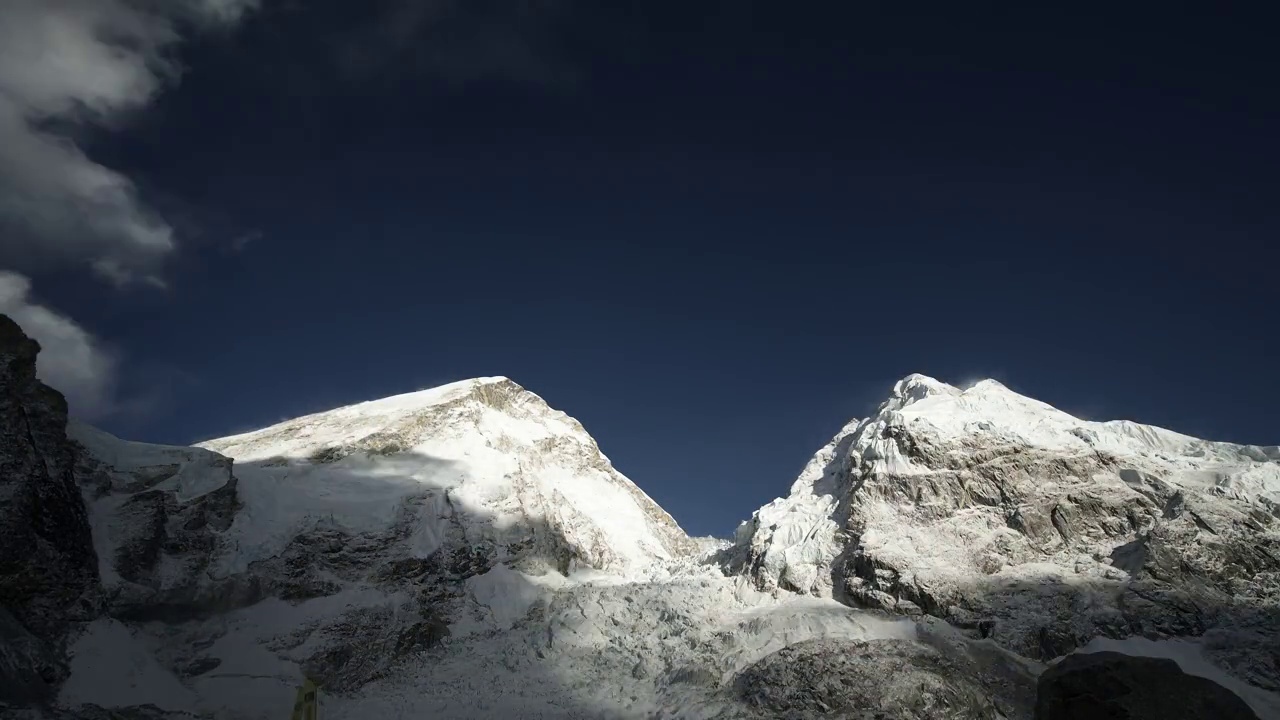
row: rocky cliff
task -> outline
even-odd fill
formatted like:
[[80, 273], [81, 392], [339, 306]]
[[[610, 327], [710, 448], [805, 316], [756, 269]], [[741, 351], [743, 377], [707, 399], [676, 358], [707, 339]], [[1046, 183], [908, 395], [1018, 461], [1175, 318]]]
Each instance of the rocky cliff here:
[[36, 380], [36, 358], [40, 348], [10, 318], [0, 315], [0, 701], [35, 701], [49, 698], [67, 674], [64, 643], [74, 624], [92, 619], [101, 609], [98, 564], [91, 539], [90, 526], [74, 475], [76, 449], [66, 438], [67, 406], [61, 394]]

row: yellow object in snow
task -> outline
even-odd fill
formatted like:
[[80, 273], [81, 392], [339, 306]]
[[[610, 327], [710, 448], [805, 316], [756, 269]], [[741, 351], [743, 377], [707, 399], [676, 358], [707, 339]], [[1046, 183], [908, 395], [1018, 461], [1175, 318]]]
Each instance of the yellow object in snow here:
[[290, 720], [317, 720], [317, 687], [311, 680], [305, 679], [303, 685], [297, 688], [297, 696]]

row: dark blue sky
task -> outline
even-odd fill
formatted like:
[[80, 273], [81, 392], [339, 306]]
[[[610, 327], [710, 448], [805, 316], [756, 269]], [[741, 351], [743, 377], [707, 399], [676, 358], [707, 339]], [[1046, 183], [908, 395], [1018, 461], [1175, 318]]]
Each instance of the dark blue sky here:
[[[270, 4], [231, 33], [186, 47], [184, 81], [122, 130], [94, 140], [92, 156], [137, 178], [146, 196], [184, 231], [186, 247], [169, 265], [170, 289], [118, 292], [71, 274], [40, 278], [42, 294], [127, 355], [125, 387], [145, 408], [102, 423], [134, 439], [189, 443], [305, 413], [472, 376], [506, 374], [582, 421], [617, 465], [696, 534], [724, 534], [759, 505], [783, 493], [808, 457], [850, 417], [867, 412], [900, 376], [920, 371], [954, 383], [992, 375], [1017, 390], [1094, 419], [1129, 418], [1221, 440], [1280, 443], [1277, 347], [1280, 132], [1276, 52], [1265, 21], [1236, 10], [1089, 15], [962, 6], [897, 15], [876, 3], [620, 3], [605, 11], [585, 2], [474, 4], [400, 2]], [[226, 240], [249, 232], [262, 235], [235, 252]]]

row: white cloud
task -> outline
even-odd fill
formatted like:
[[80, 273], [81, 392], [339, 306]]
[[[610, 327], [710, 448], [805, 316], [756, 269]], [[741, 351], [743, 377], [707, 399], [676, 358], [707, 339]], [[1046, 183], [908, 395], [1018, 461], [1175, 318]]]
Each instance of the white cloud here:
[[0, 271], [0, 312], [12, 318], [28, 335], [40, 343], [42, 348], [37, 361], [37, 374], [39, 378], [65, 395], [73, 414], [88, 419], [102, 417], [112, 411], [117, 365], [115, 356], [102, 347], [98, 340], [69, 318], [33, 301], [30, 297], [30, 281], [25, 277], [14, 272]]
[[176, 80], [181, 72], [172, 55], [184, 29], [231, 23], [256, 4], [256, 0], [5, 0], [0, 16], [0, 259], [18, 265], [68, 261], [85, 264], [116, 284], [142, 280], [158, 283], [161, 262], [175, 248], [174, 228], [140, 199], [134, 183], [127, 177], [90, 159], [76, 143], [72, 131], [83, 125], [110, 126], [149, 103], [165, 84]]

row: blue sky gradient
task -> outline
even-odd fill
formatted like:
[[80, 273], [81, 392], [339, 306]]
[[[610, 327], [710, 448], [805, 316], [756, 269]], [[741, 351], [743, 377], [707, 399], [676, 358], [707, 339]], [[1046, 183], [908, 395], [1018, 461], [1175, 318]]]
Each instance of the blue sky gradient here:
[[1273, 83], [1280, 66], [1264, 25], [1243, 15], [1065, 17], [1032, 10], [994, 14], [933, 8], [913, 16], [834, 3], [750, 9], [731, 4], [624, 3], [609, 11], [577, 3], [535, 3], [518, 15], [499, 2], [467, 16], [418, 19], [401, 45], [384, 35], [396, 3], [269, 4], [235, 30], [186, 47], [184, 80], [121, 130], [88, 139], [92, 156], [127, 173], [184, 234], [184, 250], [169, 263], [170, 289], [118, 292], [63, 269], [38, 276], [41, 295], [118, 348], [126, 360], [121, 394], [137, 404], [101, 424], [133, 439], [186, 443], [265, 425], [300, 414], [474, 376], [505, 374], [582, 421], [615, 463], [695, 534], [721, 534], [787, 488], [808, 457], [851, 417], [868, 413], [900, 376], [919, 371], [956, 384], [986, 376], [1086, 418], [1130, 418], [1217, 440], [1280, 443], [1277, 349], [1280, 109]]

